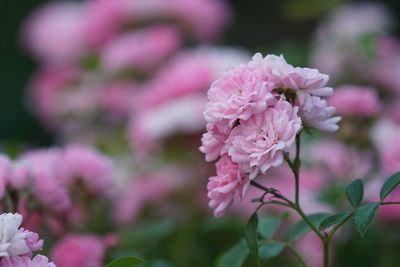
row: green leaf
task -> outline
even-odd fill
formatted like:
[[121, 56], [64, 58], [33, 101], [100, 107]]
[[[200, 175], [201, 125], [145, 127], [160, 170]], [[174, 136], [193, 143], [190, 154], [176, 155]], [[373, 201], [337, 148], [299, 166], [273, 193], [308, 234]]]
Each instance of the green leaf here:
[[250, 253], [256, 260], [259, 266], [258, 244], [257, 236], [258, 224], [258, 217], [257, 212], [254, 212], [252, 216], [250, 218], [246, 226], [245, 232], [245, 236], [246, 240]]
[[259, 218], [258, 229], [259, 232], [261, 236], [265, 239], [271, 239], [275, 233], [278, 228], [282, 218], [270, 216], [263, 216]]
[[131, 256], [127, 257], [125, 257], [117, 259], [110, 263], [111, 264], [106, 265], [106, 267], [130, 267], [139, 266], [147, 262], [139, 258]]
[[357, 207], [360, 205], [363, 198], [364, 192], [364, 188], [362, 180], [358, 179], [357, 179], [352, 182], [346, 187], [346, 194], [348, 199], [350, 203], [353, 207]]
[[373, 220], [380, 205], [380, 203], [369, 203], [364, 205], [357, 209], [354, 216], [354, 225], [357, 232], [363, 237], [372, 223]]
[[285, 246], [286, 245], [282, 242], [275, 242], [273, 243], [265, 244], [260, 246], [259, 251], [260, 257], [265, 261], [277, 256], [284, 250]]
[[326, 218], [320, 223], [319, 228], [321, 230], [328, 228], [342, 222], [349, 216], [350, 212], [341, 212], [330, 216]]
[[383, 185], [380, 192], [380, 198], [382, 202], [395, 188], [397, 186], [400, 184], [400, 172], [397, 172], [387, 179]]
[[243, 239], [229, 250], [226, 252], [221, 256], [218, 258], [216, 266], [219, 267], [241, 267], [249, 254], [249, 250], [247, 245], [245, 241]]
[[[289, 240], [293, 241], [299, 238], [306, 233], [311, 230], [310, 226], [303, 220], [302, 219], [293, 227], [294, 228], [290, 231], [288, 236]], [[308, 216], [311, 222], [312, 222], [317, 226], [326, 218], [330, 215], [326, 213], [316, 213]]]

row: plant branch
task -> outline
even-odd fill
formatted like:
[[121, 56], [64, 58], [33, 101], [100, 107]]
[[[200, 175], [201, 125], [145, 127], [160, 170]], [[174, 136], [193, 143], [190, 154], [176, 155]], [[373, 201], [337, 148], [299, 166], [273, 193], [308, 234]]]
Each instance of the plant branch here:
[[387, 205], [400, 204], [400, 202], [382, 202], [381, 205]]

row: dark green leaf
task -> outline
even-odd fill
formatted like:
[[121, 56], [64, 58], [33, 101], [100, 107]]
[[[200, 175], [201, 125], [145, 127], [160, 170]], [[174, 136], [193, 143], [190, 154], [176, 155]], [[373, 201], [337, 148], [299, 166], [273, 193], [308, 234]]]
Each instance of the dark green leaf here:
[[252, 216], [250, 218], [246, 226], [245, 232], [245, 236], [248, 247], [251, 255], [256, 259], [257, 263], [259, 263], [258, 246], [257, 234], [258, 226], [258, 216], [256, 212], [254, 212]]
[[261, 245], [259, 249], [259, 253], [262, 260], [263, 259], [265, 261], [278, 255], [282, 252], [285, 247], [285, 244], [281, 242], [276, 242], [268, 244], [262, 245]]
[[364, 188], [362, 180], [358, 179], [357, 179], [352, 182], [346, 187], [346, 194], [348, 199], [350, 203], [353, 207], [357, 207], [360, 205], [363, 198], [364, 190]]
[[249, 250], [247, 245], [245, 241], [243, 239], [220, 257], [219, 258], [217, 262], [217, 267], [241, 267], [246, 259], [249, 253]]
[[380, 205], [380, 203], [369, 203], [364, 205], [357, 209], [354, 216], [354, 225], [357, 232], [363, 237], [372, 223], [373, 220]]
[[382, 202], [394, 189], [394, 188], [400, 184], [400, 172], [396, 173], [387, 179], [383, 185], [380, 192], [380, 198]]
[[320, 223], [319, 228], [321, 230], [328, 228], [342, 222], [349, 216], [350, 212], [341, 212], [330, 216], [326, 218]]
[[[293, 241], [299, 238], [306, 233], [311, 230], [310, 226], [303, 220], [301, 219], [293, 228], [289, 233], [289, 237], [288, 235], [289, 240]], [[316, 213], [308, 216], [311, 221], [312, 222], [317, 226], [326, 218], [330, 215], [326, 213]]]
[[278, 228], [282, 218], [278, 217], [267, 216], [263, 216], [259, 218], [258, 230], [261, 236], [265, 239], [271, 239]]
[[112, 262], [105, 267], [130, 267], [139, 266], [147, 262], [139, 258], [131, 256], [127, 257], [125, 257], [117, 259]]

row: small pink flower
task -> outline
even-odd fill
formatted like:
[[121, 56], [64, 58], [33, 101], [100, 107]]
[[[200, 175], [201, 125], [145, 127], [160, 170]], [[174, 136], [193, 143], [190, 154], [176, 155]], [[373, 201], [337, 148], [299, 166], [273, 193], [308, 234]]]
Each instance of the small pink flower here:
[[153, 69], [176, 50], [179, 48], [181, 42], [181, 38], [176, 28], [160, 25], [141, 30], [123, 34], [108, 44], [104, 49], [101, 56], [102, 66], [107, 70], [116, 71], [131, 68], [137, 70], [147, 71]]
[[300, 108], [299, 114], [302, 119], [304, 124], [310, 126], [314, 127], [323, 131], [332, 132], [337, 131], [338, 127], [337, 123], [341, 120], [341, 117], [336, 116], [332, 117], [336, 110], [334, 107], [328, 105], [328, 102], [324, 99], [320, 97], [308, 94], [300, 94], [298, 100]]
[[231, 129], [227, 123], [223, 124], [224, 123], [213, 124], [209, 123], [207, 126], [207, 132], [203, 134], [202, 139], [202, 146], [198, 149], [205, 154], [206, 161], [212, 161], [217, 159], [221, 153], [221, 152], [225, 145], [225, 143], [229, 135]]
[[239, 164], [233, 163], [229, 156], [225, 154], [216, 164], [217, 176], [210, 177], [207, 187], [208, 191], [208, 196], [210, 200], [209, 205], [214, 211], [214, 216], [219, 217], [223, 216], [227, 211], [231, 204], [232, 204], [235, 197], [239, 197], [242, 198], [245, 194], [249, 184], [249, 180], [247, 175], [241, 171]]
[[373, 88], [361, 86], [349, 85], [339, 87], [335, 90], [335, 94], [329, 98], [329, 104], [335, 107], [336, 111], [339, 115], [348, 116], [370, 116], [376, 114], [380, 109], [380, 105], [378, 96], [376, 92]]
[[49, 261], [47, 257], [41, 255], [37, 255], [32, 259], [29, 257], [25, 256], [19, 257], [6, 257], [1, 259], [0, 262], [0, 266], [3, 267], [56, 267], [55, 263], [49, 262]]
[[234, 162], [248, 164], [249, 168], [245, 170], [250, 172], [250, 179], [255, 178], [259, 172], [264, 173], [271, 167], [276, 167], [282, 164], [284, 153], [292, 150], [296, 136], [302, 128], [302, 123], [300, 118], [297, 114], [298, 108], [293, 106], [285, 100], [280, 99], [274, 107], [268, 109], [263, 113], [253, 115], [249, 120], [242, 122], [236, 127], [232, 131], [228, 139], [228, 152]]
[[86, 234], [79, 235], [71, 234], [66, 236], [57, 242], [53, 248], [51, 253], [51, 257], [54, 261], [57, 267], [104, 267], [103, 259], [105, 252], [105, 246], [103, 240], [93, 235]]
[[25, 38], [29, 47], [39, 59], [49, 62], [74, 62], [85, 53], [86, 46], [83, 26], [84, 19], [83, 4], [71, 2], [54, 2], [36, 10], [27, 22], [24, 31]]
[[268, 104], [272, 105], [276, 101], [271, 92], [273, 88], [274, 84], [268, 83], [262, 79], [261, 72], [244, 64], [226, 73], [212, 84], [208, 92], [208, 101], [206, 109], [204, 113], [205, 117], [208, 122], [215, 123], [221, 120], [228, 120], [231, 126], [235, 123], [237, 119], [246, 120], [250, 118], [252, 114], [260, 113], [267, 109]]

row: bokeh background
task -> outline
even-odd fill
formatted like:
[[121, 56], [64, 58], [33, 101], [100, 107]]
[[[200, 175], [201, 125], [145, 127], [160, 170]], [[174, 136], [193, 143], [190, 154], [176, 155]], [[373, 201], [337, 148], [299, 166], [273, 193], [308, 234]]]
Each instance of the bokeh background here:
[[[117, 166], [130, 164], [130, 155], [134, 157], [135, 175], [158, 177], [164, 182], [158, 181], [132, 185], [132, 192], [119, 193], [128, 201], [144, 203], [134, 218], [123, 219], [123, 226], [116, 226], [107, 219], [105, 223], [101, 218], [111, 216], [109, 210], [97, 214], [97, 225], [88, 224], [85, 229], [70, 227], [68, 231], [81, 233], [86, 231], [100, 235], [111, 232], [124, 239], [104, 256], [105, 261], [127, 254], [140, 255], [149, 260], [153, 267], [195, 267], [216, 266], [218, 257], [242, 238], [244, 223], [254, 207], [248, 202], [234, 207], [234, 212], [225, 218], [214, 219], [206, 204], [206, 180], [214, 171], [212, 165], [207, 165], [198, 149], [202, 130], [169, 134], [157, 143], [157, 149], [145, 147], [146, 137], [131, 152], [132, 140], [127, 140], [118, 123], [112, 126], [115, 131], [111, 134], [94, 141], [83, 133], [66, 133], [59, 127], [53, 127], [35, 112], [35, 106], [28, 97], [31, 78], [42, 64], [31, 52], [23, 31], [30, 15], [48, 1], [26, 1], [4, 0], [0, 12], [0, 59], [0, 145], [1, 151], [13, 157], [30, 149], [64, 145], [77, 142], [93, 146], [111, 157]], [[395, 0], [375, 1], [315, 0], [248, 1], [232, 0], [224, 2], [231, 8], [232, 18], [213, 43], [218, 46], [232, 47], [241, 50], [225, 64], [244, 62], [255, 52], [283, 54], [288, 62], [296, 66], [308, 66], [317, 67], [316, 50], [325, 44], [319, 38], [335, 42], [339, 35], [354, 26], [343, 24], [334, 25], [338, 35], [327, 33], [317, 34], [318, 28], [329, 22], [329, 18], [337, 8], [347, 5], [362, 6], [366, 4], [385, 8], [382, 16], [388, 19], [390, 26], [368, 32], [353, 43], [345, 44], [356, 49], [354, 53], [344, 45], [332, 58], [345, 57], [339, 68], [350, 68], [344, 72], [355, 74], [345, 75], [336, 69], [333, 73], [331, 85], [338, 86], [348, 83], [371, 87], [379, 97], [382, 106], [387, 104], [394, 108], [375, 113], [371, 116], [357, 113], [349, 114], [344, 111], [343, 131], [327, 140], [322, 139], [323, 134], [317, 132], [306, 138], [305, 143], [319, 143], [314, 146], [310, 145], [310, 163], [305, 175], [311, 182], [304, 184], [307, 194], [305, 202], [310, 211], [332, 211], [334, 206], [343, 206], [343, 186], [356, 176], [365, 175], [371, 182], [367, 192], [377, 190], [381, 177], [400, 168], [400, 149], [387, 156], [376, 147], [383, 147], [383, 139], [399, 136], [400, 110], [395, 99], [399, 99], [400, 83], [371, 79], [370, 70], [363, 67], [373, 62], [378, 62], [377, 55], [388, 53], [391, 59], [400, 55], [397, 39], [400, 37], [400, 2]], [[346, 228], [338, 238], [334, 251], [334, 266], [367, 266], [390, 267], [400, 266], [397, 252], [400, 241], [399, 212], [386, 211], [379, 222], [363, 240]], [[306, 237], [299, 247], [314, 267], [321, 266], [318, 257], [314, 254], [320, 247], [312, 237]], [[266, 262], [264, 266], [297, 266], [292, 258], [278, 257]], [[329, 174], [314, 169], [314, 162], [322, 162], [336, 169]], [[362, 21], [361, 11], [353, 8], [354, 17], [346, 18], [355, 25]], [[379, 51], [374, 38], [372, 47], [370, 38], [390, 37]], [[50, 251], [60, 236], [50, 234], [46, 251]], [[178, 181], [163, 183], [173, 176], [179, 176], [184, 188], [174, 185]], [[389, 72], [400, 73], [399, 60], [392, 63]], [[391, 128], [378, 123], [383, 118], [391, 120], [395, 126]], [[350, 157], [354, 166], [349, 166], [339, 160], [344, 155]], [[270, 176], [287, 176], [287, 170], [278, 170]], [[365, 137], [378, 124], [385, 128], [377, 128], [374, 137]], [[129, 168], [122, 167], [118, 174], [128, 176]], [[377, 75], [387, 81], [392, 77], [385, 72]], [[273, 181], [277, 187], [286, 187], [285, 181]], [[189, 40], [183, 46], [194, 47], [197, 41]], [[137, 199], [129, 195], [140, 195], [140, 191], [150, 192]], [[160, 184], [163, 189], [171, 187], [172, 194], [160, 190]], [[157, 170], [156, 174], [148, 173], [152, 166]], [[346, 177], [332, 182], [340, 174]], [[356, 65], [345, 64], [347, 58]], [[348, 124], [361, 126], [353, 130]], [[360, 134], [352, 139], [350, 135], [355, 132]], [[157, 200], [160, 195], [169, 195], [161, 200]], [[321, 159], [318, 153], [328, 156]], [[273, 215], [282, 211], [272, 210]], [[336, 158], [337, 162], [333, 162], [328, 158]], [[255, 264], [249, 259], [248, 266]], [[141, 166], [142, 161], [146, 161], [145, 167]], [[136, 209], [128, 205], [127, 210]], [[141, 138], [133, 134], [133, 139]], [[396, 87], [388, 90], [384, 87]]]

